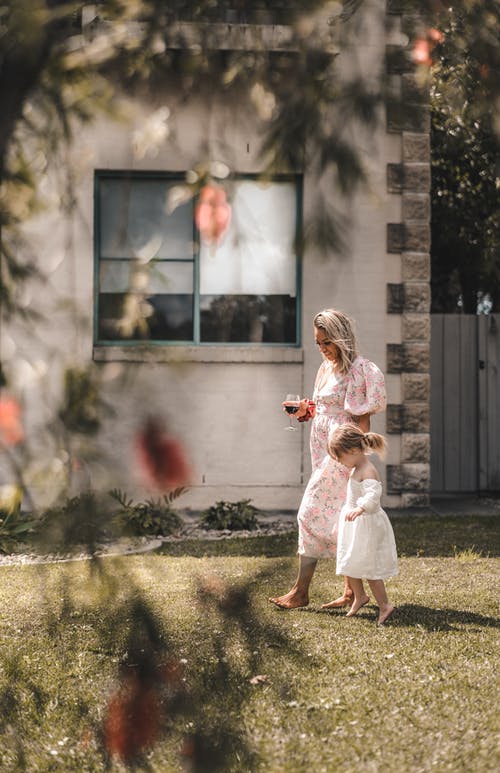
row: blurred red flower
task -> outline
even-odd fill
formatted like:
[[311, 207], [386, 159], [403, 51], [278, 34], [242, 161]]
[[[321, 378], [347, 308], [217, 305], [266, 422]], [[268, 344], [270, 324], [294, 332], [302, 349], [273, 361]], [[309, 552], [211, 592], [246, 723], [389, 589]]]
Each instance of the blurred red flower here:
[[21, 414], [21, 407], [16, 399], [9, 397], [2, 397], [0, 400], [0, 441], [6, 445], [15, 445], [21, 442], [24, 438], [24, 431], [20, 420]]
[[412, 56], [415, 63], [419, 65], [430, 65], [431, 63], [430, 50], [431, 52], [429, 41], [424, 38], [419, 38], [414, 41], [413, 50]]
[[187, 485], [191, 478], [191, 468], [186, 457], [182, 444], [176, 439], [166, 433], [159, 422], [149, 418], [136, 437], [136, 449], [138, 461], [142, 472], [149, 485], [159, 489], [177, 488]]
[[117, 756], [123, 761], [128, 762], [136, 758], [148, 748], [152, 746], [158, 737], [160, 726], [160, 702], [158, 692], [149, 680], [144, 682], [137, 673], [132, 673], [111, 697], [107, 707], [103, 730], [105, 747], [110, 754]]
[[226, 232], [229, 226], [231, 217], [231, 208], [227, 201], [226, 192], [218, 186], [211, 184], [207, 184], [201, 189], [200, 196], [195, 212], [195, 221], [198, 228], [203, 239], [208, 242], [219, 242]]
[[434, 28], [429, 28], [426, 32], [426, 37], [419, 37], [414, 41], [412, 54], [413, 60], [417, 65], [423, 65], [430, 66], [432, 63], [432, 51], [437, 44], [442, 42], [444, 38], [443, 34], [438, 30]]
[[147, 663], [152, 669], [133, 668], [121, 672], [121, 684], [112, 695], [108, 702], [103, 723], [103, 737], [104, 745], [109, 754], [118, 757], [127, 764], [136, 760], [158, 740], [167, 711], [168, 701], [175, 701], [177, 697], [184, 689], [184, 665], [182, 661], [171, 658], [154, 665], [151, 661]]
[[437, 44], [443, 42], [444, 38], [444, 37], [443, 33], [435, 28], [429, 28], [427, 31], [427, 35], [430, 40]]

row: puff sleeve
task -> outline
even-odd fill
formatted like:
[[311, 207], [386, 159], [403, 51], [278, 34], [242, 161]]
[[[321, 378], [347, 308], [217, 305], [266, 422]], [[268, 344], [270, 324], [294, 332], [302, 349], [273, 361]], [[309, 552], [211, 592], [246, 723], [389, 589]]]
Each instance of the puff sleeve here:
[[380, 482], [373, 479], [365, 479], [362, 483], [363, 494], [357, 499], [356, 504], [358, 507], [362, 507], [365, 512], [369, 514], [377, 511], [380, 507], [380, 501], [382, 489]]
[[357, 416], [376, 413], [384, 410], [386, 406], [386, 393], [384, 376], [376, 364], [362, 357], [358, 356], [353, 363], [347, 379], [347, 384], [344, 402], [344, 408], [347, 413]]

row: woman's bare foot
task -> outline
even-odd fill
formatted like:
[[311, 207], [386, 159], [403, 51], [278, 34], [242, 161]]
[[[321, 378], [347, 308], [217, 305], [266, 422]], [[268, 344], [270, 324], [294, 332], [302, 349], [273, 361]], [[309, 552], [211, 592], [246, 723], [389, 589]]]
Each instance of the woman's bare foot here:
[[286, 594], [280, 597], [270, 597], [268, 601], [283, 609], [292, 609], [307, 606], [309, 603], [309, 599], [308, 594], [300, 591], [294, 587]]
[[355, 598], [350, 609], [346, 615], [346, 617], [350, 617], [356, 615], [360, 608], [370, 602], [370, 598], [366, 595], [356, 598]]
[[353, 601], [353, 594], [344, 594], [336, 599], [330, 602], [321, 605], [321, 609], [330, 609], [339, 608], [351, 605]]
[[384, 608], [379, 608], [379, 615], [377, 623], [378, 627], [384, 625], [392, 616], [397, 608], [389, 604], [388, 605], [383, 607]]

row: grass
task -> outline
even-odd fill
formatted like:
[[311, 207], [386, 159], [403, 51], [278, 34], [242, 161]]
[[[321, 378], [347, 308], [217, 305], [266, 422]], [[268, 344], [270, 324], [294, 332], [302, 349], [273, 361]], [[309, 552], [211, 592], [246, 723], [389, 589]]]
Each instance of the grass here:
[[296, 571], [295, 535], [204, 542], [165, 543], [162, 554], [38, 566], [0, 567], [0, 755], [2, 771], [124, 771], [126, 766], [105, 756], [102, 731], [109, 699], [123, 671], [144, 651], [182, 669], [182, 678], [168, 680], [162, 699], [166, 708], [159, 742], [131, 767], [165, 773], [190, 769], [196, 771], [250, 771], [258, 773], [436, 771], [493, 771], [499, 768], [496, 654], [498, 650], [498, 532], [495, 518], [395, 519], [401, 573], [387, 587], [400, 612], [386, 628], [375, 628], [376, 608], [366, 606], [355, 619], [346, 620], [342, 612], [322, 612], [319, 606], [341, 588], [332, 561], [319, 564], [309, 608], [282, 613], [267, 602], [267, 597], [287, 589]]

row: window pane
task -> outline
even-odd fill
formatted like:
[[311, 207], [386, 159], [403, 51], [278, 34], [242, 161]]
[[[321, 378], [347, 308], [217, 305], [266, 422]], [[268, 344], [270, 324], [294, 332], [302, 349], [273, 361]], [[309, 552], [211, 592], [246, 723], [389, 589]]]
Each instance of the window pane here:
[[172, 180], [144, 178], [132, 175], [127, 178], [99, 178], [99, 323], [98, 334], [100, 340], [179, 340], [191, 342], [194, 336], [193, 319], [194, 256], [193, 251], [193, 209], [191, 200], [168, 214], [166, 207], [169, 190], [178, 183]]
[[[220, 245], [199, 245], [199, 260], [195, 260], [193, 237], [194, 219], [193, 201], [189, 201], [168, 214], [167, 207], [169, 192], [178, 182], [170, 179], [152, 178], [131, 173], [129, 177], [100, 176], [98, 190], [98, 334], [99, 340], [172, 341], [211, 343], [297, 343], [297, 257], [295, 253], [295, 239], [297, 227], [297, 187], [295, 181], [261, 183], [254, 180], [238, 180], [231, 183], [232, 220], [227, 234]], [[199, 330], [194, 328], [194, 319], [199, 320]], [[200, 294], [196, 299], [194, 293], [198, 286]]]
[[157, 340], [185, 341], [189, 342], [193, 340], [193, 296], [184, 294], [154, 295], [143, 299], [141, 296], [121, 293], [104, 293], [99, 298], [99, 339], [116, 341], [125, 340], [136, 340], [140, 341]]
[[193, 293], [193, 262], [177, 262], [173, 261], [163, 262], [154, 261], [144, 264], [132, 260], [105, 259], [100, 262], [99, 271], [100, 293], [133, 292], [160, 293], [165, 294]]
[[201, 296], [201, 342], [266, 343], [296, 343], [296, 298], [284, 295], [220, 295], [218, 296]]
[[210, 245], [202, 245], [200, 252], [200, 341], [205, 342], [231, 342], [296, 343], [296, 290], [297, 260], [294, 247], [296, 228], [297, 194], [295, 182], [262, 183], [246, 180], [235, 183], [231, 198], [232, 210], [231, 226], [222, 243], [215, 248]]
[[133, 178], [101, 178], [99, 187], [100, 201], [100, 258], [110, 258], [137, 257], [146, 260], [153, 258], [166, 258], [193, 259], [193, 208], [191, 200], [176, 208], [170, 215], [167, 211], [167, 199], [169, 190], [178, 183], [173, 181]]
[[151, 339], [156, 340], [186, 341], [191, 342], [193, 338], [193, 296], [182, 294], [168, 295], [158, 294], [151, 297], [149, 301], [154, 309], [154, 313], [150, 320]]
[[200, 292], [204, 295], [227, 294], [284, 295], [296, 296], [296, 257], [294, 246], [296, 227], [296, 185], [290, 182], [264, 183], [244, 180], [235, 184], [231, 199], [232, 205], [231, 225], [222, 243], [216, 247], [202, 244], [200, 252]]

